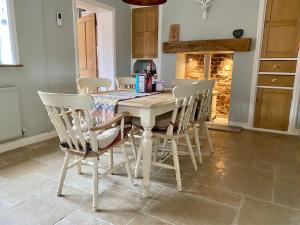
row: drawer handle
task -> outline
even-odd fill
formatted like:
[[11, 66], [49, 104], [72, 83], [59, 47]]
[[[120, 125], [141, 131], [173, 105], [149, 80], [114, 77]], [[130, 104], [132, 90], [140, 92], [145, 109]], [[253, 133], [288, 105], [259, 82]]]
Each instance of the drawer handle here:
[[280, 69], [282, 67], [279, 65], [273, 65], [273, 68], [276, 69]]
[[275, 78], [273, 78], [271, 82], [274, 83], [279, 83], [279, 79]]

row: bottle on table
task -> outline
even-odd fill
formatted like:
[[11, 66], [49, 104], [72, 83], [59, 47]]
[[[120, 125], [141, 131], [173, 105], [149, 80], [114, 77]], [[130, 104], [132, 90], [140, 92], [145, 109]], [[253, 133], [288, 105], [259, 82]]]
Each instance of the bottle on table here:
[[147, 67], [145, 79], [145, 92], [147, 93], [151, 93], [152, 91], [152, 75], [153, 77], [152, 63], [149, 63], [151, 64]]

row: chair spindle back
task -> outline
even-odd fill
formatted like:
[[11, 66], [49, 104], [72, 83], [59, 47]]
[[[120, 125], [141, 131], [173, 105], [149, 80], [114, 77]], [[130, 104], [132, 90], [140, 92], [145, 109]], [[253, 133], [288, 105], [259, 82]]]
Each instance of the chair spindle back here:
[[173, 134], [174, 126], [179, 114], [179, 119], [178, 123], [177, 134], [184, 132], [187, 128], [191, 117], [194, 104], [197, 93], [197, 88], [198, 88], [196, 84], [192, 84], [188, 85], [184, 85], [178, 86], [173, 89], [173, 95], [176, 99], [175, 107], [172, 114], [171, 121], [166, 134], [171, 135]]
[[120, 89], [135, 89], [136, 83], [136, 79], [132, 77], [118, 77], [116, 80], [117, 88]]
[[[93, 120], [88, 111], [92, 108], [93, 102], [93, 97], [86, 95], [75, 95], [52, 93], [38, 92], [41, 99], [46, 108], [48, 115], [58, 134], [60, 139], [60, 142], [68, 144], [69, 147], [74, 148], [78, 151], [87, 151], [87, 144], [86, 133], [93, 125]], [[90, 140], [91, 146], [93, 151], [97, 151], [98, 147], [96, 139], [91, 132], [90, 136]]]
[[202, 80], [198, 85], [198, 93], [196, 103], [197, 101], [197, 113], [196, 117], [193, 117], [197, 120], [205, 119], [209, 119], [211, 113], [212, 93], [215, 83], [215, 81], [213, 80]]
[[100, 89], [104, 89], [104, 91], [108, 91], [112, 84], [112, 82], [110, 79], [104, 78], [97, 78], [81, 77], [83, 78], [78, 78], [76, 82], [77, 82], [77, 87], [80, 94], [93, 94], [103, 91]]

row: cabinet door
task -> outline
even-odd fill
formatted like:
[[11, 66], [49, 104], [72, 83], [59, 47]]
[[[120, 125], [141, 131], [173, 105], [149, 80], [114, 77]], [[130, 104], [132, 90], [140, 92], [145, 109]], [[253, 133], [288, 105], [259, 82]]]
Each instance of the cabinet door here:
[[267, 7], [266, 16], [267, 20], [274, 21], [288, 21], [295, 20], [299, 19], [299, 0], [268, 0]]
[[254, 126], [258, 128], [261, 128], [274, 130], [287, 131], [289, 123], [289, 119], [290, 109], [292, 97], [292, 90], [277, 89], [267, 88], [258, 88], [257, 94], [256, 105], [255, 117]]
[[147, 12], [146, 8], [136, 8], [132, 10], [132, 54], [133, 58], [143, 58], [144, 52], [144, 34], [146, 31], [146, 20]]
[[156, 6], [152, 6], [154, 7], [148, 7], [147, 10], [147, 17], [146, 28], [146, 32], [157, 32], [158, 30], [158, 7]]
[[265, 22], [264, 38], [263, 42], [262, 57], [271, 58], [277, 57], [282, 58], [288, 58], [297, 57], [300, 38], [300, 0], [268, 0], [267, 7]]
[[146, 7], [133, 9], [132, 12], [132, 54], [133, 58], [157, 58], [158, 32], [158, 9], [157, 5], [152, 7]]
[[157, 58], [158, 44], [158, 7], [156, 6], [152, 6], [154, 7], [148, 7], [147, 10], [147, 23], [145, 35], [145, 43], [144, 47], [145, 49], [145, 53], [144, 57], [147, 58]]
[[144, 53], [144, 57], [147, 58], [157, 58], [157, 34], [155, 33], [149, 33], [147, 32], [144, 37], [145, 37], [144, 48], [145, 49]]
[[145, 41], [145, 35], [143, 34], [135, 34], [132, 38], [133, 43], [132, 46], [132, 57], [135, 58], [142, 58], [144, 57], [145, 47], [144, 49]]
[[146, 28], [147, 22], [146, 18], [147, 16], [147, 9], [145, 8], [137, 8], [132, 10], [132, 23], [133, 33], [137, 34], [138, 33], [142, 33], [146, 32]]

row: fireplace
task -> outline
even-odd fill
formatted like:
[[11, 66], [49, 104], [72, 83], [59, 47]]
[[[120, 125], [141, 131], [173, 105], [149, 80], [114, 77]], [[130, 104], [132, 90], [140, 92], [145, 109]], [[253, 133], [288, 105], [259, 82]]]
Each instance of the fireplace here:
[[201, 80], [206, 79], [212, 79], [216, 81], [215, 88], [213, 92], [212, 117], [218, 122], [223, 123], [227, 123], [229, 114], [230, 106], [230, 100], [231, 88], [232, 76], [233, 56], [233, 52], [217, 52], [201, 53], [181, 53], [177, 54], [177, 68], [176, 75], [177, 79], [197, 79]]

